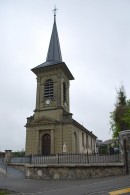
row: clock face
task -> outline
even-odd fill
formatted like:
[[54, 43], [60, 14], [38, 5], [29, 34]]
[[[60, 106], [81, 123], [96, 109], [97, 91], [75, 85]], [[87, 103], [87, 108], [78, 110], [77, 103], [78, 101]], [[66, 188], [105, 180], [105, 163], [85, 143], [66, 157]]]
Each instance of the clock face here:
[[48, 100], [50, 99], [46, 100], [46, 104], [49, 105], [50, 104], [50, 100]]

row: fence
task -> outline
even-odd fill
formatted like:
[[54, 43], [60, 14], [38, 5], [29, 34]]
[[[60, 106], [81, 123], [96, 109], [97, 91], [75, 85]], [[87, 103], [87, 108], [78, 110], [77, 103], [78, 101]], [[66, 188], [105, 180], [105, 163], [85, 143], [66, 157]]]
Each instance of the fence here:
[[42, 164], [61, 164], [99, 164], [97, 163], [104, 164], [117, 163], [121, 162], [121, 155], [119, 154], [108, 155], [90, 154], [72, 154], [65, 153], [67, 154], [65, 154], [61, 153], [63, 154], [51, 155], [47, 156], [33, 155], [26, 157], [12, 157], [11, 159], [11, 163], [22, 163], [37, 164], [35, 165]]
[[23, 157], [11, 157], [10, 163], [29, 163], [30, 165], [32, 157], [33, 156], [25, 156]]
[[7, 173], [7, 165], [4, 158], [2, 157], [0, 157], [0, 168], [4, 169]]
[[2, 157], [0, 157], [0, 164], [4, 164], [4, 158]]

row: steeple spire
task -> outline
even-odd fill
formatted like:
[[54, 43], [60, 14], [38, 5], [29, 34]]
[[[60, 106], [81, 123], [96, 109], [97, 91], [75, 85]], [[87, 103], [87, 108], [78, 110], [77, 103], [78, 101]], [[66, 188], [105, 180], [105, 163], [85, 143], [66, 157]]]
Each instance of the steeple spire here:
[[69, 80], [73, 80], [74, 78], [70, 71], [66, 65], [62, 60], [62, 58], [60, 46], [58, 34], [57, 30], [56, 21], [56, 10], [57, 12], [56, 6], [53, 11], [54, 13], [54, 20], [52, 32], [49, 46], [47, 55], [46, 60], [45, 62], [33, 68], [32, 70], [36, 75], [41, 71], [43, 71], [49, 69], [49, 70], [57, 67], [58, 68], [62, 69], [63, 71], [66, 75]]
[[56, 19], [56, 10], [57, 12], [56, 6], [53, 11], [54, 11], [54, 22], [52, 32], [49, 46], [48, 50], [47, 59], [46, 57], [46, 62], [53, 61], [53, 62], [57, 61], [58, 62], [62, 62], [62, 58], [60, 46], [58, 34], [57, 30]]

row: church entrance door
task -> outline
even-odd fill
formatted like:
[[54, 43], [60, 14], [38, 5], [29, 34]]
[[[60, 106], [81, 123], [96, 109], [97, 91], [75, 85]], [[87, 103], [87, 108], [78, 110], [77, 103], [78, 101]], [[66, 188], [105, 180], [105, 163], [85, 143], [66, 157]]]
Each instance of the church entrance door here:
[[42, 138], [42, 155], [50, 155], [51, 145], [51, 136], [48, 134], [44, 134]]

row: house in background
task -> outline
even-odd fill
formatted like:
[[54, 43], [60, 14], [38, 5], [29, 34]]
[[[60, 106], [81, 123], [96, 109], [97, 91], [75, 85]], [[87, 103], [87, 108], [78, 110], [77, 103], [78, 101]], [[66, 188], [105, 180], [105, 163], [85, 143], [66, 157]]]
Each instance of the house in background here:
[[66, 64], [62, 61], [62, 57], [56, 23], [56, 16], [54, 12], [54, 22], [48, 51], [46, 61], [32, 69], [32, 72], [36, 75], [37, 79], [36, 107], [34, 113], [34, 115], [27, 118], [26, 129], [26, 155], [34, 154], [43, 155], [55, 154], [64, 152], [71, 153], [96, 153], [96, 136], [92, 132], [88, 130], [80, 124], [75, 120], [73, 118], [70, 112], [69, 89], [71, 80], [75, 80], [73, 76]]

